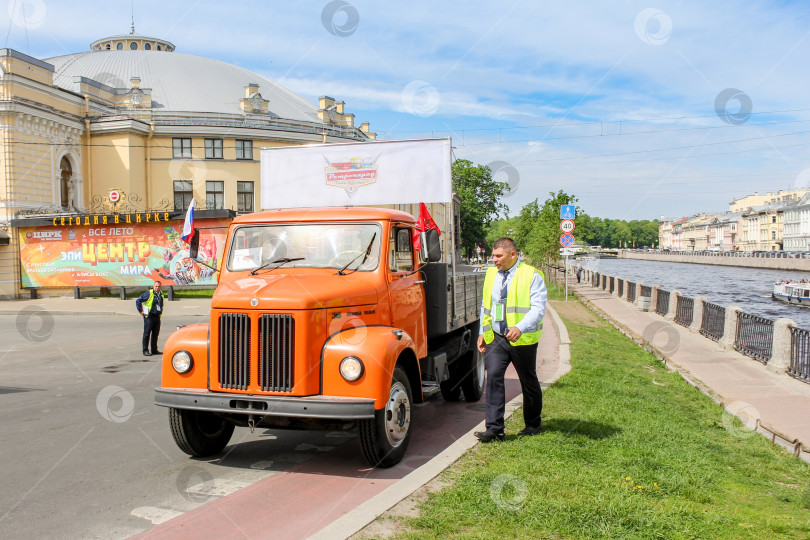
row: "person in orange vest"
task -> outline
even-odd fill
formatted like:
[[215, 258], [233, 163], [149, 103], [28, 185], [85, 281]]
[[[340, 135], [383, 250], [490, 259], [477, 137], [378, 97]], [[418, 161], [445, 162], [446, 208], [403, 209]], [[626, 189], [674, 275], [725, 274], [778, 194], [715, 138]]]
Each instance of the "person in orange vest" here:
[[494, 243], [492, 255], [495, 266], [488, 269], [484, 281], [479, 333], [477, 347], [484, 354], [487, 374], [486, 393], [486, 430], [473, 434], [484, 443], [505, 439], [504, 426], [505, 398], [505, 372], [510, 363], [514, 366], [519, 378], [523, 394], [523, 412], [525, 427], [517, 434], [521, 436], [535, 435], [541, 432], [542, 390], [536, 373], [536, 358], [547, 296], [547, 291], [542, 273], [526, 263], [519, 261], [515, 242], [509, 238], [500, 238]]
[[[136, 306], [139, 313], [143, 316], [144, 322], [144, 326], [142, 344], [143, 355], [148, 356], [162, 354], [157, 345], [161, 322], [161, 318], [163, 310], [163, 296], [161, 292], [161, 282], [155, 281], [152, 289], [144, 293], [136, 299]], [[151, 353], [149, 346], [151, 344]]]

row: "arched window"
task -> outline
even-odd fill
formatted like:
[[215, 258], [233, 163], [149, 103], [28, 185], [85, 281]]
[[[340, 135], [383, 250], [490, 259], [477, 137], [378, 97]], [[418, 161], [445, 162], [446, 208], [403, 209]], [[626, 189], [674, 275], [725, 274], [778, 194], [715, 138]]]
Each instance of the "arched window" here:
[[138, 46], [137, 42], [130, 42], [130, 49], [133, 50], [137, 50]]
[[111, 50], [111, 46], [108, 42], [108, 44], [106, 44], [106, 50]]
[[72, 169], [70, 162], [66, 157], [62, 157], [60, 164], [60, 185], [61, 205], [63, 209], [69, 209], [73, 202], [71, 199], [73, 194]]
[[149, 43], [145, 43], [144, 45], [144, 49], [147, 50], [151, 50], [151, 44]]
[[117, 42], [116, 49], [119, 50], [123, 50], [123, 43], [119, 42], [118, 44]]
[[159, 51], [163, 50], [161, 48], [161, 45], [157, 45], [157, 50]]

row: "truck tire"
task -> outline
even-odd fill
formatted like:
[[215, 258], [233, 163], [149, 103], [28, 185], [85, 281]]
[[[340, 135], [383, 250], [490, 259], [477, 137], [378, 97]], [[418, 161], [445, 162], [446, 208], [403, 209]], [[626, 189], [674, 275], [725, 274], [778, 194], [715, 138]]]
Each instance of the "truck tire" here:
[[450, 402], [456, 402], [460, 400], [462, 391], [461, 382], [459, 375], [459, 362], [457, 361], [448, 366], [449, 372], [449, 377], [447, 380], [439, 382], [441, 393], [445, 401]]
[[234, 424], [210, 412], [170, 408], [169, 411], [171, 431], [177, 446], [184, 452], [194, 457], [207, 457], [217, 454], [223, 450], [228, 443], [234, 430]]
[[406, 451], [411, 435], [411, 415], [412, 393], [408, 378], [403, 368], [397, 367], [394, 371], [389, 394], [389, 398], [384, 408], [375, 412], [375, 419], [361, 420], [359, 426], [361, 445], [363, 454], [368, 463], [375, 467], [386, 468], [391, 467], [400, 462]]
[[485, 363], [484, 354], [479, 351], [476, 346], [473, 349], [464, 355], [461, 360], [463, 378], [461, 382], [461, 388], [467, 402], [475, 402], [479, 401], [483, 394], [485, 386]]

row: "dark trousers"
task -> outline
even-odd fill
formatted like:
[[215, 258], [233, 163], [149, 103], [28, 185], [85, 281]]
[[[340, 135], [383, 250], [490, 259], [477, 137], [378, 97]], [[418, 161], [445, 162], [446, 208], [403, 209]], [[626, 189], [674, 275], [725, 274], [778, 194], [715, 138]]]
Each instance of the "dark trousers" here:
[[505, 392], [505, 372], [511, 362], [514, 366], [519, 378], [522, 390], [524, 403], [523, 411], [525, 426], [534, 428], [541, 426], [542, 392], [536, 370], [536, 358], [538, 345], [513, 346], [505, 337], [496, 333], [494, 341], [486, 346], [485, 362], [487, 373], [486, 402], [486, 430], [500, 432], [504, 432]]
[[149, 350], [148, 346], [151, 340], [151, 353], [158, 350], [157, 343], [161, 325], [161, 320], [159, 316], [155, 315], [152, 315], [144, 317], [144, 326], [142, 342], [142, 350], [145, 352]]

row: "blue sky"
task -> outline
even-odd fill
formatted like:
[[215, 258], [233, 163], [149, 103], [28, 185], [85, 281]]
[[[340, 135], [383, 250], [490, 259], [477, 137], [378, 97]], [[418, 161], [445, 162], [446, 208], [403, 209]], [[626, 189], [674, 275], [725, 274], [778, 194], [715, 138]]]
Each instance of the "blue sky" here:
[[[799, 2], [665, 1], [563, 2], [512, 1], [500, 2], [373, 2], [368, 0], [230, 3], [218, 1], [161, 2], [144, 0], [135, 4], [136, 32], [173, 41], [179, 52], [215, 58], [245, 67], [276, 81], [313, 102], [322, 94], [346, 101], [346, 108], [385, 139], [452, 136], [455, 156], [481, 164], [506, 163], [495, 176], [515, 186], [506, 201], [513, 215], [526, 203], [561, 189], [578, 197], [580, 207], [593, 216], [627, 219], [649, 219], [728, 210], [729, 201], [747, 194], [808, 186], [810, 179], [810, 4]], [[86, 50], [95, 39], [130, 31], [130, 1], [58, 2], [54, 0], [7, 0], [5, 46], [41, 58]]]

